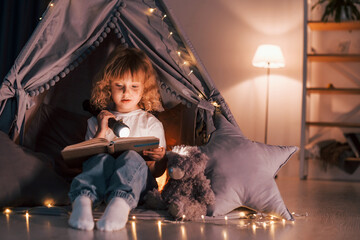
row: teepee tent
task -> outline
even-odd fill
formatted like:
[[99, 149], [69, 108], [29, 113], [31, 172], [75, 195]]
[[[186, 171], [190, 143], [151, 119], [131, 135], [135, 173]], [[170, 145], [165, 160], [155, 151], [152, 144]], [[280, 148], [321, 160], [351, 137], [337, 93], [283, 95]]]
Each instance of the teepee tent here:
[[[65, 146], [83, 141], [85, 135], [87, 120], [91, 115], [84, 107], [84, 102], [89, 99], [94, 77], [101, 70], [110, 52], [119, 45], [138, 48], [144, 51], [149, 57], [157, 71], [161, 96], [165, 111], [157, 116], [164, 124], [168, 148], [179, 144], [200, 145], [206, 142], [214, 130], [213, 115], [216, 108], [220, 109], [224, 116], [236, 126], [234, 119], [228, 107], [198, 58], [192, 46], [165, 1], [153, 0], [53, 0], [49, 4], [34, 32], [16, 59], [8, 74], [0, 81], [0, 129], [2, 150], [7, 153], [2, 158], [3, 172], [17, 172], [11, 176], [18, 185], [9, 187], [9, 193], [16, 189], [20, 197], [23, 188], [21, 185], [29, 182], [28, 178], [41, 175], [31, 168], [38, 169], [39, 154], [44, 163], [53, 166], [56, 172], [67, 179], [77, 174], [64, 163], [60, 153]], [[21, 148], [16, 148], [9, 141], [7, 134], [14, 141], [19, 141]], [[31, 151], [31, 158], [35, 154], [35, 159], [29, 160], [22, 150], [27, 154]], [[48, 182], [58, 182], [59, 179], [51, 180], [47, 179]], [[5, 199], [14, 199], [6, 194]], [[10, 177], [1, 176], [4, 180]], [[55, 188], [59, 189], [59, 183]]]
[[166, 110], [180, 103], [189, 108], [195, 108], [198, 126], [206, 127], [206, 135], [210, 134], [214, 129], [211, 117], [214, 110], [214, 105], [218, 104], [226, 118], [236, 125], [235, 121], [222, 97], [201, 63], [192, 46], [164, 1], [153, 0], [147, 1], [134, 0], [130, 1], [110, 0], [79, 0], [75, 1], [65, 0], [54, 0], [49, 5], [33, 34], [17, 58], [14, 64], [0, 85], [0, 129], [11, 136], [21, 133], [25, 128], [28, 118], [27, 110], [32, 113], [39, 102], [46, 102], [53, 106], [81, 114], [83, 110], [78, 107], [84, 99], [88, 97], [91, 80], [103, 63], [106, 57], [116, 45], [122, 44], [126, 46], [140, 48], [149, 56], [158, 72], [163, 102]]

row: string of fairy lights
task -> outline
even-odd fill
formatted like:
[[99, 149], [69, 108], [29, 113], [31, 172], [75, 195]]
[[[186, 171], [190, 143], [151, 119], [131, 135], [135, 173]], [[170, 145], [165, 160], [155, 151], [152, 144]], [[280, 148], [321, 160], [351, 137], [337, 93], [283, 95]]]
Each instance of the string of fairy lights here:
[[[176, 64], [177, 63], [178, 67], [183, 68], [184, 71], [187, 72], [187, 77], [192, 77], [190, 76], [194, 73], [194, 69], [196, 69], [196, 64], [195, 62], [190, 55], [186, 51], [185, 49], [177, 49], [176, 52], [178, 58], [177, 62], [175, 59]], [[167, 17], [168, 17], [166, 13], [162, 13], [159, 9], [160, 14], [157, 16], [161, 18], [162, 22], [164, 22]], [[150, 14], [155, 15], [156, 12], [157, 14], [157, 8], [148, 8], [147, 13]], [[199, 93], [198, 95], [199, 99], [206, 99], [206, 95], [201, 91], [198, 88]], [[211, 103], [214, 107], [218, 108], [221, 106], [215, 101], [211, 101]], [[174, 36], [174, 32], [171, 30], [169, 30], [169, 33], [167, 37], [169, 39]]]
[[[173, 38], [174, 42], [169, 45], [176, 45], [177, 50], [171, 49], [171, 52], [175, 52], [177, 54], [169, 55], [174, 61], [178, 66], [178, 67], [182, 69], [185, 75], [184, 79], [188, 81], [198, 91], [198, 95], [199, 99], [207, 99], [206, 95], [199, 89], [189, 80], [186, 78], [190, 78], [194, 73], [197, 68], [195, 62], [196, 62], [192, 57], [187, 51], [185, 46], [179, 45], [179, 41], [175, 40], [175, 35], [176, 30], [170, 25], [164, 23], [168, 18], [168, 14], [164, 13], [159, 9], [155, 7], [151, 7], [149, 6], [145, 13], [145, 14], [149, 16], [160, 17], [163, 26], [169, 26], [169, 31], [167, 39]], [[47, 9], [43, 15], [44, 16], [47, 11], [55, 6], [55, 2], [50, 2]], [[216, 101], [211, 101], [211, 104], [216, 107], [221, 107]], [[176, 55], [178, 59], [174, 59], [172, 55]], [[127, 4], [121, 3], [120, 6], [124, 6]], [[40, 17], [39, 20], [41, 21], [44, 17]], [[43, 90], [40, 86], [39, 90]], [[181, 39], [177, 36], [176, 37], [177, 39]], [[52, 87], [55, 84], [51, 84]], [[168, 23], [172, 21], [169, 20]], [[42, 92], [44, 91], [39, 91]]]
[[[286, 227], [295, 225], [295, 221], [288, 221], [282, 218], [270, 214], [256, 213], [252, 211], [234, 211], [228, 215], [221, 217], [210, 217], [202, 215], [199, 219], [190, 221], [192, 224], [197, 223], [201, 231], [203, 234], [205, 226], [209, 224], [225, 226], [222, 233], [224, 239], [228, 239], [227, 226], [242, 230], [250, 230], [254, 235], [258, 231], [269, 231], [270, 234], [275, 234], [275, 230], [280, 230]], [[44, 202], [44, 206], [41, 206], [28, 209], [6, 208], [3, 212], [6, 218], [7, 223], [9, 224], [11, 215], [21, 215], [25, 218], [26, 226], [26, 231], [30, 233], [30, 219], [35, 215], [69, 216], [70, 211], [64, 207], [57, 207], [53, 205], [53, 200], [49, 199]], [[129, 216], [128, 223], [131, 227], [132, 233], [134, 237], [137, 235], [136, 226], [137, 224], [141, 224], [141, 221], [152, 221], [157, 225], [159, 237], [161, 238], [163, 234], [163, 228], [171, 224], [176, 224], [180, 226], [182, 236], [186, 239], [186, 230], [188, 221], [186, 221], [186, 216], [184, 216], [180, 219], [174, 220], [168, 214], [167, 216], [147, 217], [142, 214], [138, 217], [136, 212], [131, 211]], [[303, 219], [308, 217], [308, 213], [302, 214], [297, 214], [293, 212], [293, 216], [298, 219]], [[97, 221], [102, 212], [93, 212], [95, 221]]]
[[[194, 74], [194, 69], [196, 69], [196, 67], [195, 60], [186, 52], [185, 47], [180, 47], [177, 43], [178, 47], [175, 51], [178, 59], [173, 59], [177, 64], [179, 68], [182, 68], [185, 73], [186, 77], [191, 77], [192, 74]], [[167, 13], [162, 13], [162, 11], [157, 9], [158, 8], [149, 8], [147, 11], [148, 15], [156, 16], [162, 19], [163, 24], [168, 17]], [[167, 39], [169, 39], [175, 36], [174, 30], [169, 29], [169, 35], [168, 33]], [[197, 89], [199, 92], [198, 96], [201, 100], [202, 99], [206, 98], [205, 94], [203, 93], [198, 89]], [[220, 106], [214, 101], [211, 103], [216, 107]], [[174, 41], [177, 42], [177, 41], [175, 39]], [[170, 57], [172, 57], [171, 54]]]
[[[177, 47], [180, 48], [176, 50], [175, 51], [179, 59], [176, 61], [179, 67], [184, 66], [188, 67], [189, 69], [189, 73], [188, 71], [187, 76], [191, 76], [189, 75], [193, 74], [194, 70], [190, 69], [191, 65], [195, 67], [195, 62], [186, 51], [184, 46], [183, 48], [185, 49], [179, 49], [182, 48], [179, 46]], [[162, 22], [163, 24], [168, 17], [168, 15], [163, 13], [161, 12], [163, 11], [156, 9], [158, 8], [150, 8], [147, 10], [148, 14], [146, 15], [156, 16], [160, 18], [161, 18]], [[174, 30], [169, 29], [169, 32], [167, 36], [167, 39], [169, 39], [175, 36]], [[159, 14], [156, 13], [160, 12], [159, 13]], [[177, 43], [176, 43], [177, 45], [179, 44]]]
[[[185, 50], [180, 49], [176, 49], [175, 52], [177, 53], [173, 55], [175, 55], [179, 58], [176, 60], [175, 61], [180, 68], [182, 67], [186, 67], [189, 69], [187, 74], [185, 75], [190, 76], [192, 73], [193, 75], [194, 70], [190, 68], [191, 66], [195, 67], [194, 60], [189, 56], [191, 55], [187, 54]], [[168, 17], [168, 15], [167, 14], [163, 14], [161, 11], [156, 8], [149, 8], [147, 11], [149, 15], [161, 18], [163, 24]], [[167, 34], [167, 39], [174, 37], [174, 30], [171, 30], [170, 28], [168, 35]], [[156, 13], [160, 12], [159, 13], [159, 14]], [[177, 42], [176, 45], [178, 45]], [[178, 48], [180, 48], [179, 45]], [[170, 57], [172, 57], [171, 54]], [[184, 69], [185, 71], [187, 70], [185, 69]]]

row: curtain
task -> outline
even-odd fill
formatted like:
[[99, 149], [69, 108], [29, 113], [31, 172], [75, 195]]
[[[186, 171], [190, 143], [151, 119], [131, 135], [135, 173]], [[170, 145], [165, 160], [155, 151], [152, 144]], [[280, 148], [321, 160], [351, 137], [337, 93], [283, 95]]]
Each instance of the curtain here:
[[40, 20], [40, 19], [50, 0], [4, 0], [0, 2], [0, 19], [1, 23], [0, 34], [0, 84], [13, 64], [16, 58], [34, 30]]

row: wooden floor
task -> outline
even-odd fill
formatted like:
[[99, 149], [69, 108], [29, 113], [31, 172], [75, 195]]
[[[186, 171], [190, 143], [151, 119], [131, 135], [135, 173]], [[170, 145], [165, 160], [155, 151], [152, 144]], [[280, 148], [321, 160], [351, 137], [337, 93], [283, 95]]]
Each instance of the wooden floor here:
[[319, 240], [348, 239], [360, 239], [360, 182], [337, 182], [308, 180], [304, 181], [294, 178], [280, 178], [276, 180], [285, 202], [291, 212], [295, 212], [295, 222], [288, 222], [276, 221], [272, 224], [264, 225], [254, 224], [254, 220], [241, 219], [216, 222], [193, 222], [179, 223], [163, 221], [159, 224], [157, 220], [129, 220], [126, 229], [111, 233], [106, 233], [95, 230], [90, 232], [74, 230], [67, 226], [68, 215], [55, 216], [34, 214], [27, 218], [21, 213], [0, 214], [0, 239], [4, 240], [17, 239], [74, 239], [78, 240], [95, 239], [194, 239], [250, 239], [303, 240], [315, 239]]

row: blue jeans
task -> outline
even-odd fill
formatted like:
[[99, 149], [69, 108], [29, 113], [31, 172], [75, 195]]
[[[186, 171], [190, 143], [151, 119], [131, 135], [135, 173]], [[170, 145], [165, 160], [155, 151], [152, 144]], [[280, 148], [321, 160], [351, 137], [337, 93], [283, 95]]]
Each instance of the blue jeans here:
[[69, 196], [72, 203], [78, 195], [87, 195], [95, 205], [104, 200], [108, 202], [114, 197], [121, 197], [127, 202], [131, 209], [135, 208], [144, 195], [147, 191], [157, 187], [156, 181], [151, 174], [149, 169], [146, 164], [145, 160], [135, 151], [130, 150], [124, 152], [116, 158], [110, 155], [105, 153], [93, 156], [83, 163], [83, 172], [74, 178], [70, 187]]

